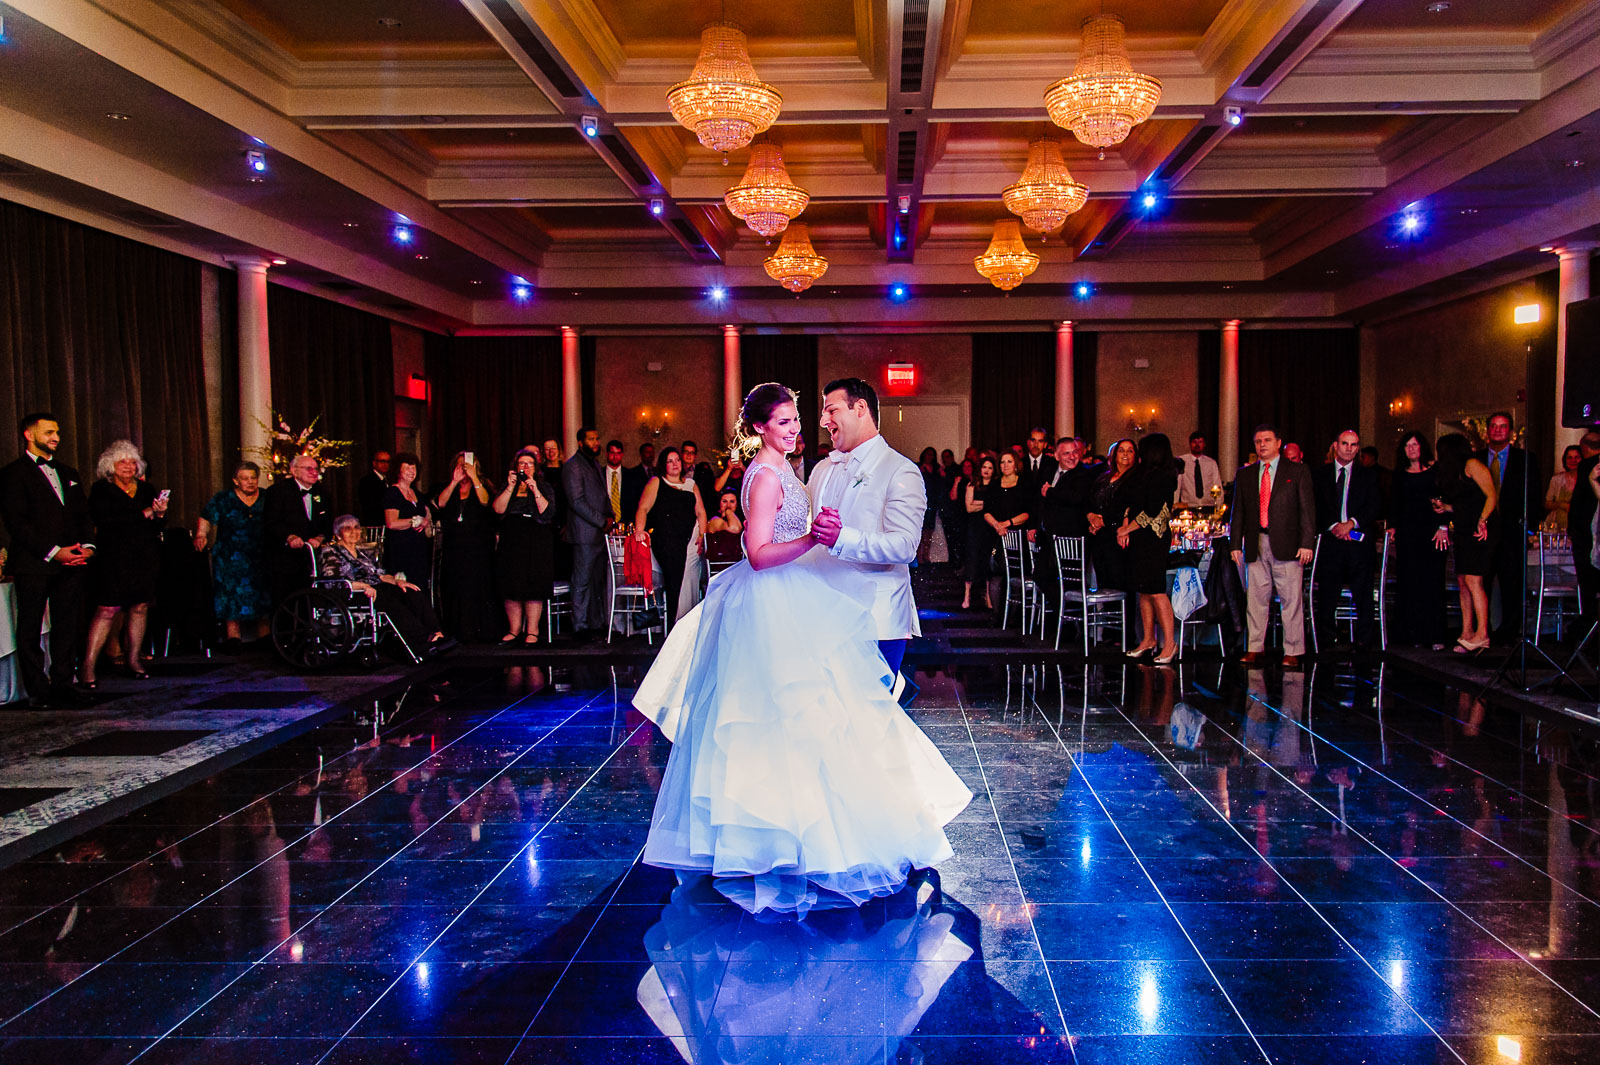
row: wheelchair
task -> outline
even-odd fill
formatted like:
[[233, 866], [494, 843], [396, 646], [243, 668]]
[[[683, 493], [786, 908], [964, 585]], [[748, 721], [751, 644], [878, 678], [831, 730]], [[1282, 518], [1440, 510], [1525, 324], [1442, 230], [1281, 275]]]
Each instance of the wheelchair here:
[[379, 664], [379, 646], [385, 637], [392, 637], [413, 664], [424, 661], [420, 653], [409, 645], [387, 614], [377, 609], [374, 601], [353, 588], [351, 581], [318, 577], [315, 549], [308, 547], [312, 578], [309, 585], [288, 595], [272, 616], [271, 636], [275, 649], [288, 664], [302, 671], [314, 671], [354, 660], [371, 669]]

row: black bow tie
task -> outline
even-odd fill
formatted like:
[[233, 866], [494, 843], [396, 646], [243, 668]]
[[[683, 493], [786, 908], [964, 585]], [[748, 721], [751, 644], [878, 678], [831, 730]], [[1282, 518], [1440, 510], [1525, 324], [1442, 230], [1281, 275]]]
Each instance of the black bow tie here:
[[57, 469], [57, 463], [52, 459], [35, 457], [34, 460], [39, 467], [53, 471]]
[[312, 495], [313, 490], [306, 488], [298, 488], [299, 493], [302, 498], [307, 497]]

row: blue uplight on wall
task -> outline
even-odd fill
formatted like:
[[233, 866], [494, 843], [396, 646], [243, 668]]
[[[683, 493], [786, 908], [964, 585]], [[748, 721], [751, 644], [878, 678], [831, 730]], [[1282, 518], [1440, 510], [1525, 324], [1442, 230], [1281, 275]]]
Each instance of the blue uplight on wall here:
[[1074, 286], [1073, 291], [1074, 296], [1080, 300], [1087, 300], [1091, 298], [1093, 294], [1093, 286], [1087, 282], [1079, 282]]

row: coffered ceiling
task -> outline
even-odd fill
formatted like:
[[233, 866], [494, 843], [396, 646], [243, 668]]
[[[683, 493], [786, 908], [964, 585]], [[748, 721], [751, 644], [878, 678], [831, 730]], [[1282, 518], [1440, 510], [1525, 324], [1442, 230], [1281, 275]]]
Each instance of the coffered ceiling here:
[[[0, 56], [0, 195], [214, 260], [247, 253], [285, 259], [275, 278], [438, 328], [685, 326], [740, 320], [764, 325], [989, 324], [1057, 318], [1183, 320], [1223, 317], [1363, 320], [1548, 265], [1537, 248], [1600, 228], [1600, 0], [1131, 0], [1108, 7], [1125, 19], [1133, 67], [1163, 79], [1162, 106], [1104, 159], [1047, 121], [1043, 89], [1072, 69], [1081, 19], [1102, 9], [1099, 0], [816, 0], [803, 6], [698, 0], [6, 0]], [[664, 94], [693, 67], [700, 27], [723, 14], [746, 28], [758, 73], [785, 95], [772, 138], [812, 202], [802, 217], [831, 269], [798, 301], [770, 282], [760, 266], [773, 247], [727, 214], [721, 193], [741, 176], [749, 151], [721, 158], [670, 119]], [[1026, 236], [1044, 262], [1020, 289], [1003, 297], [972, 269], [1035, 136], [1061, 135], [1069, 168], [1092, 194], [1057, 234]], [[253, 176], [242, 161], [245, 150], [266, 152], [267, 173]], [[910, 285], [913, 299], [892, 305], [882, 297], [892, 283]], [[532, 299], [513, 299], [516, 278], [532, 283]], [[1237, 128], [1223, 120], [1228, 105], [1245, 113]], [[1081, 281], [1094, 286], [1087, 302], [1071, 297]]]

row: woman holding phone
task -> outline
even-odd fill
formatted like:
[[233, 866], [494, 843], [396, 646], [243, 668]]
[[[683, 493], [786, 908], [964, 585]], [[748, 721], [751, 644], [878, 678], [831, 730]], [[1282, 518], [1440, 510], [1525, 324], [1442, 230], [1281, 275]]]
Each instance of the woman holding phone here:
[[494, 636], [502, 623], [496, 605], [494, 566], [496, 516], [491, 508], [491, 495], [472, 451], [462, 451], [453, 458], [451, 480], [437, 494], [433, 501], [439, 520], [441, 567], [438, 595], [439, 608], [445, 631], [464, 643], [486, 642]]
[[159, 584], [160, 547], [170, 492], [158, 491], [143, 479], [148, 467], [138, 448], [130, 440], [116, 440], [103, 452], [96, 465], [96, 481], [89, 493], [89, 508], [96, 527], [97, 552], [91, 564], [91, 591], [95, 608], [89, 629], [87, 651], [79, 675], [80, 684], [91, 689], [97, 686], [96, 663], [119, 614], [127, 612], [126, 654], [129, 673], [138, 680], [149, 678], [142, 664], [149, 604], [155, 599]]

